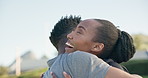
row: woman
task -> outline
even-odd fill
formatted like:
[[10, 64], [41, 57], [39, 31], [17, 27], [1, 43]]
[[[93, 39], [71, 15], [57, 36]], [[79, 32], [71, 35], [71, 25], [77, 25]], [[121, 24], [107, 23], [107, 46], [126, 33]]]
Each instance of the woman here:
[[[116, 52], [117, 48], [116, 45], [120, 46], [119, 45], [119, 40], [123, 38], [124, 36], [128, 36], [128, 34], [124, 32], [119, 31], [113, 24], [108, 21], [104, 20], [96, 19], [89, 19], [81, 22], [78, 25], [74, 31], [73, 31], [67, 36], [69, 40], [68, 41], [66, 44], [68, 45], [65, 49], [67, 53], [62, 55], [59, 55], [57, 60], [54, 63], [51, 68], [49, 72], [53, 71], [59, 78], [63, 78], [62, 71], [65, 71], [69, 73], [72, 77], [73, 78], [136, 78], [136, 77], [125, 72], [116, 68], [110, 66], [100, 59], [98, 58], [98, 59], [94, 56], [96, 55], [99, 57], [105, 57], [103, 56], [109, 57], [107, 56], [113, 54], [114, 50]], [[73, 50], [75, 50], [75, 51], [79, 50], [79, 52], [69, 53]], [[127, 37], [126, 41], [132, 41], [132, 39], [128, 38]], [[131, 52], [135, 48], [132, 46], [130, 46], [131, 50]], [[120, 45], [126, 44], [123, 42]], [[105, 55], [101, 54], [103, 53], [107, 53]], [[121, 50], [122, 52], [122, 48], [120, 48]], [[129, 50], [124, 49], [127, 51]], [[131, 58], [132, 56], [128, 57]], [[83, 70], [82, 68], [84, 66]], [[48, 77], [50, 78], [52, 76]], [[80, 56], [83, 55], [85, 56]], [[78, 63], [83, 63], [81, 64]], [[66, 64], [67, 62], [67, 66]], [[87, 52], [89, 53], [86, 53]], [[93, 54], [95, 55], [92, 55]], [[84, 57], [86, 58], [83, 58]]]

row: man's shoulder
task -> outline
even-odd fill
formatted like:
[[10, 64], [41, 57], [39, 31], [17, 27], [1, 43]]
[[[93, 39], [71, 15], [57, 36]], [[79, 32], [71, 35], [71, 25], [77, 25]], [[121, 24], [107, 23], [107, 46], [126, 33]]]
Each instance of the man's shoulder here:
[[48, 66], [51, 67], [52, 63], [53, 64], [57, 58], [56, 56], [55, 58], [53, 58], [47, 61]]
[[83, 56], [88, 57], [89, 56], [96, 57], [96, 55], [86, 52], [82, 51], [76, 51], [72, 53], [69, 53], [70, 56], [81, 57], [85, 57]]
[[76, 51], [72, 53], [69, 53], [68, 56], [68, 60], [72, 62], [76, 62], [74, 63], [79, 62], [77, 63], [84, 62], [85, 60], [86, 63], [91, 62], [96, 62], [96, 61], [101, 63], [102, 62], [104, 61], [96, 56], [96, 55], [82, 51]]

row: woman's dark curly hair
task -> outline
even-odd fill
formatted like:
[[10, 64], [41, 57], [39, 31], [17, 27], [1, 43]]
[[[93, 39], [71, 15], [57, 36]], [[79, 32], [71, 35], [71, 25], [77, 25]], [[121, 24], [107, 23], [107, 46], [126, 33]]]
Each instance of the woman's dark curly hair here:
[[112, 59], [117, 62], [119, 63], [128, 61], [131, 57], [132, 58], [135, 52], [135, 46], [134, 46], [132, 37], [126, 32], [125, 31], [121, 31], [114, 26], [114, 24], [109, 21], [100, 19], [93, 19], [95, 20], [101, 24], [102, 25], [98, 27], [98, 32], [96, 34], [96, 38], [95, 36], [94, 41], [97, 41], [104, 44], [104, 48], [101, 54], [100, 54], [97, 56], [103, 59]]

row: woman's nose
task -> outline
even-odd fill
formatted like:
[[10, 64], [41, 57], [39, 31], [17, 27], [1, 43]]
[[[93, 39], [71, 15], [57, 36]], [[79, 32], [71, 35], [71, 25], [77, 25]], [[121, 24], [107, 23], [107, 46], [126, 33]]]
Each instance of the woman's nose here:
[[73, 39], [72, 34], [73, 31], [67, 35], [68, 40], [69, 39]]

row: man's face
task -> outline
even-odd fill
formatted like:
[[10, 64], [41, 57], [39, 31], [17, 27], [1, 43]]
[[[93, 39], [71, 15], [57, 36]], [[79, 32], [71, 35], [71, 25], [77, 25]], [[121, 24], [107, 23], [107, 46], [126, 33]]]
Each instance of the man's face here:
[[95, 42], [92, 41], [92, 40], [96, 34], [97, 28], [97, 27], [99, 24], [97, 21], [90, 19], [86, 20], [85, 20], [81, 22], [77, 25], [76, 29], [69, 34], [67, 36], [68, 40], [66, 44], [68, 46], [66, 47], [65, 48], [65, 52], [69, 53], [75, 51], [79, 50], [80, 51], [91, 52], [91, 50]]
[[[63, 36], [59, 42], [58, 45], [58, 55], [61, 54], [65, 53], [65, 49], [66, 45], [65, 42], [66, 44], [67, 40], [66, 36]], [[67, 35], [67, 34], [66, 33], [66, 35]]]
[[[65, 47], [66, 47], [68, 46], [64, 43], [66, 43], [68, 39], [67, 38], [67, 34], [69, 34], [71, 31], [67, 33], [63, 35], [61, 39], [58, 44], [58, 55], [61, 54], [65, 53]], [[72, 49], [71, 48], [71, 52], [74, 52], [76, 50]]]

